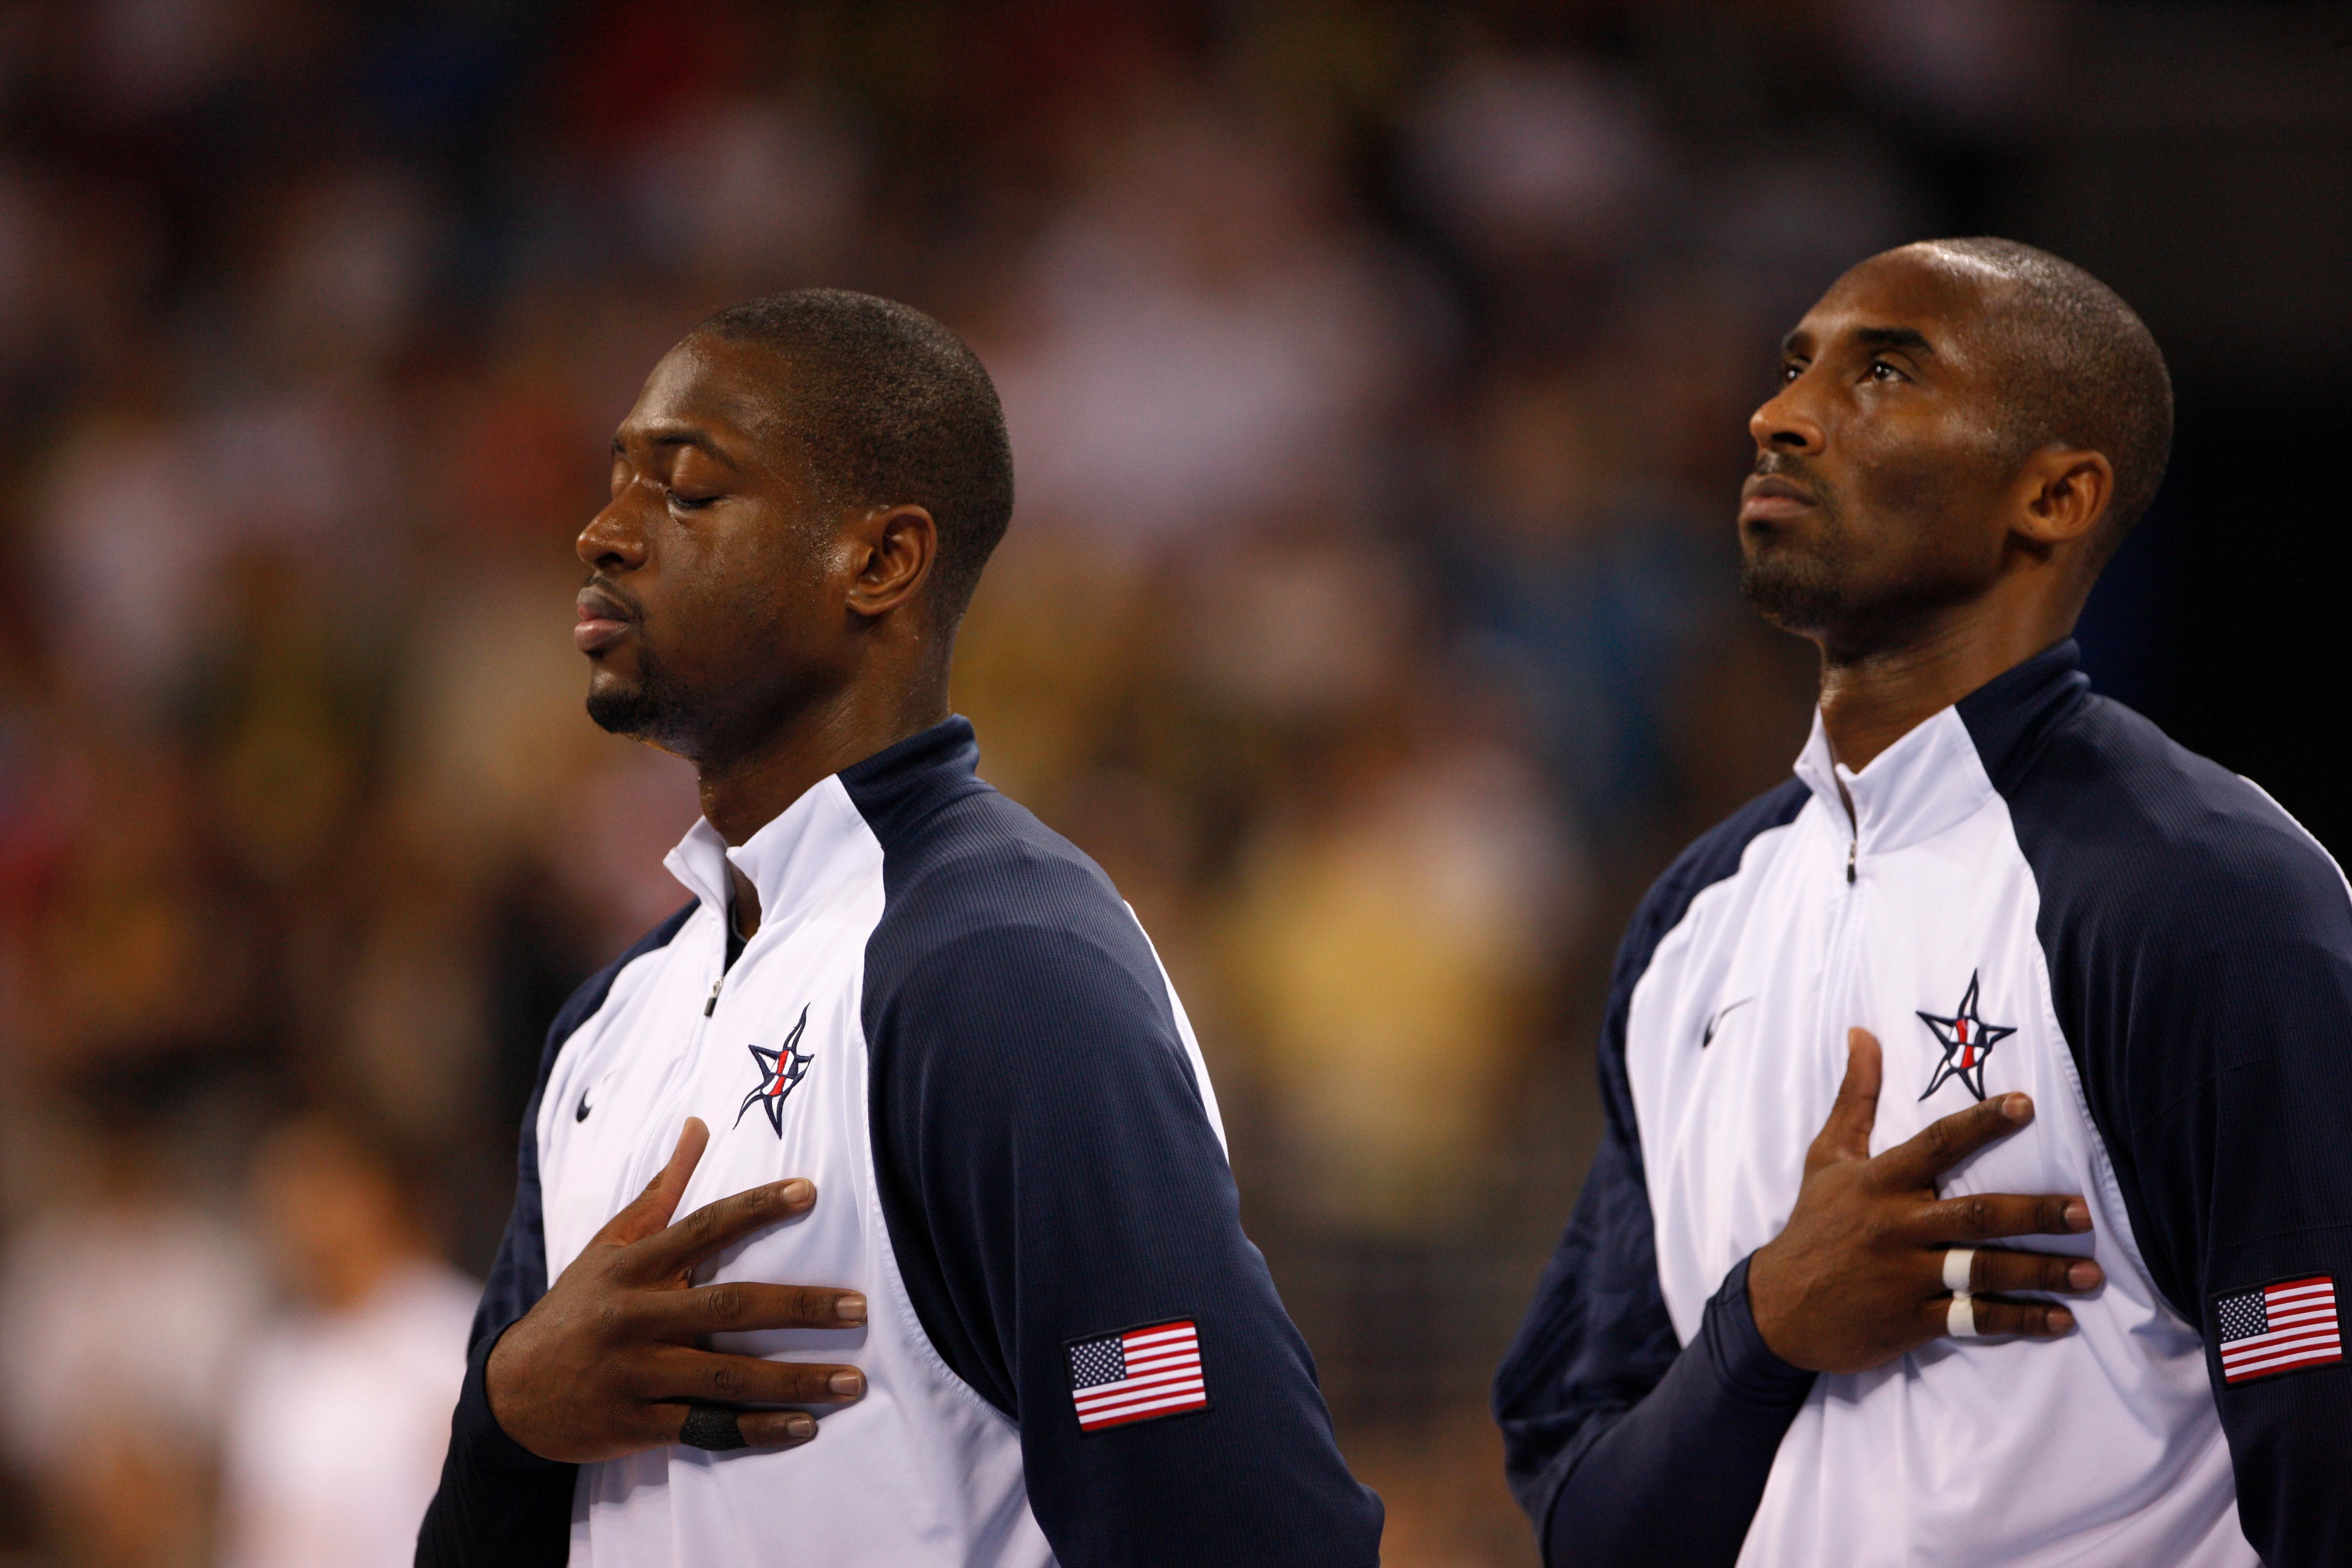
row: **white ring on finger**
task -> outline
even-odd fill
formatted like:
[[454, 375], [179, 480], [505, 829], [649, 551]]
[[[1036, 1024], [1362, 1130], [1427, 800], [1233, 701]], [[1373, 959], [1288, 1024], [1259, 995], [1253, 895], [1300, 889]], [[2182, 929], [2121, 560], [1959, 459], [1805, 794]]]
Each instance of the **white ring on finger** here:
[[1958, 1295], [1968, 1292], [1971, 1287], [1972, 1261], [1977, 1250], [1970, 1247], [1955, 1247], [1948, 1250], [1944, 1255], [1942, 1268], [1942, 1282], [1946, 1289]]
[[1954, 1291], [1948, 1312], [1946, 1331], [1948, 1337], [1958, 1339], [1978, 1338], [1972, 1296], [1967, 1289]]

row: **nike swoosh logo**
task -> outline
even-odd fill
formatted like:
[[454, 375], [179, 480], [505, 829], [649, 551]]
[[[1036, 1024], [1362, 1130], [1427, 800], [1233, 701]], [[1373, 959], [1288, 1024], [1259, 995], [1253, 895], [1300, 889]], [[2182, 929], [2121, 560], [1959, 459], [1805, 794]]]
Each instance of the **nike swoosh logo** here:
[[588, 1098], [588, 1091], [583, 1089], [575, 1111], [575, 1121], [584, 1121], [590, 1114], [591, 1109]]
[[1703, 1050], [1710, 1045], [1724, 1019], [1734, 1011], [1754, 1001], [1756, 997], [1752, 995], [1729, 1004], [1720, 1010], [1706, 1024], [1701, 1043]]

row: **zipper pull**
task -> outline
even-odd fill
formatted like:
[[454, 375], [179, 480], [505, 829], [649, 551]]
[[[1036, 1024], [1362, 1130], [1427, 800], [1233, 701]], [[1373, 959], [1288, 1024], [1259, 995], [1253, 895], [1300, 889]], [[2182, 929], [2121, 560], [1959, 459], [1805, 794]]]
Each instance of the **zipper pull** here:
[[[723, 982], [723, 976], [713, 983], [704, 1011], [704, 1016], [708, 1017], [713, 1016]], [[1848, 879], [1851, 879], [1851, 870]]]
[[1858, 850], [1858, 840], [1850, 840], [1848, 862], [1845, 870], [1845, 879], [1849, 886], [1854, 885], [1856, 879], [1856, 857]]

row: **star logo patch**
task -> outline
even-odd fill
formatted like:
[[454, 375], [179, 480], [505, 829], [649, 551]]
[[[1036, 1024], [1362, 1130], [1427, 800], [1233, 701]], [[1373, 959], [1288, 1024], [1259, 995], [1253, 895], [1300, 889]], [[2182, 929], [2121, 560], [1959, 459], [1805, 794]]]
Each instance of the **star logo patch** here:
[[746, 1096], [739, 1109], [736, 1125], [755, 1103], [762, 1106], [773, 1130], [781, 1139], [784, 1100], [807, 1072], [814, 1055], [797, 1050], [807, 1022], [808, 1008], [805, 1004], [801, 1016], [778, 1050], [768, 1050], [754, 1045], [747, 1047], [761, 1077], [759, 1085]]
[[1994, 1044], [2016, 1032], [2015, 1027], [1985, 1023], [1979, 1015], [1979, 974], [1973, 971], [1964, 996], [1954, 1016], [1941, 1016], [1919, 1010], [1916, 1014], [1931, 1031], [1942, 1047], [1942, 1059], [1919, 1100], [1926, 1100], [1948, 1080], [1958, 1079], [1979, 1101], [1985, 1100], [1984, 1065]]

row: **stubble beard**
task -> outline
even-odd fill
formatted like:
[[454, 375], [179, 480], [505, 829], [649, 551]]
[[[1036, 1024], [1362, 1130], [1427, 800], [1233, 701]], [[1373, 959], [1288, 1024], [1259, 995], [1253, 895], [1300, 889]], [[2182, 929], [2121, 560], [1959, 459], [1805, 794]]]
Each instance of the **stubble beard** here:
[[586, 710], [593, 722], [609, 732], [673, 750], [685, 716], [684, 704], [653, 656], [640, 647], [635, 681], [626, 685], [616, 682], [593, 687], [586, 700]]
[[1784, 630], [1801, 635], [1817, 633], [1838, 622], [1849, 608], [1847, 573], [1851, 557], [1850, 541], [1837, 511], [1825, 495], [1817, 506], [1817, 526], [1811, 538], [1801, 542], [1784, 535], [1744, 549], [1740, 584], [1744, 597], [1763, 618]]

